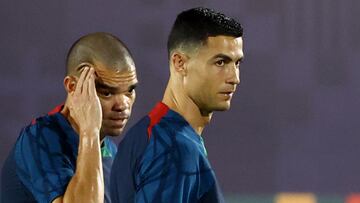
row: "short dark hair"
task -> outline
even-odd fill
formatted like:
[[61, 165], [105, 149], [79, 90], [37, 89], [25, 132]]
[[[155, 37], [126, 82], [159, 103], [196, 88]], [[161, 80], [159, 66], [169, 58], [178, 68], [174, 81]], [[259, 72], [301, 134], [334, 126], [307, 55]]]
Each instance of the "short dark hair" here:
[[170, 57], [171, 51], [181, 46], [185, 46], [192, 44], [198, 45], [206, 43], [207, 38], [216, 36], [220, 35], [237, 37], [241, 37], [243, 34], [243, 26], [234, 19], [227, 16], [223, 14], [207, 8], [198, 7], [181, 12], [177, 17], [170, 33], [167, 44], [168, 52]]
[[129, 50], [123, 42], [117, 37], [109, 33], [101, 32], [97, 32], [95, 33], [91, 33], [83, 36], [74, 43], [69, 50], [66, 58], [67, 68], [67, 75], [79, 74], [76, 70], [77, 66], [85, 62], [89, 63], [93, 65], [97, 62], [100, 62], [106, 65], [110, 68], [120, 68], [113, 65], [115, 64], [123, 66], [122, 68], [127, 68], [128, 63], [134, 63], [133, 58]]

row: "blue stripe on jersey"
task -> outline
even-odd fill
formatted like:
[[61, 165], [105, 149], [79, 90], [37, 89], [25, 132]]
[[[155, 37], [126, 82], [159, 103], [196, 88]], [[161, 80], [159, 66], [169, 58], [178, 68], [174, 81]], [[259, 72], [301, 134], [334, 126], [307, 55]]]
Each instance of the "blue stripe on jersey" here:
[[[166, 111], [166, 115], [158, 112], [165, 112], [167, 107], [163, 103], [159, 103], [150, 114], [150, 117], [146, 116], [129, 131], [122, 142], [119, 145], [119, 150], [114, 162], [111, 183], [111, 195], [113, 202], [132, 202], [143, 203], [147, 202], [158, 203], [165, 202], [180, 203], [211, 202], [222, 202], [223, 198], [217, 184], [215, 175], [208, 161], [205, 150], [203, 146], [201, 138], [192, 128], [181, 115], [171, 110]], [[156, 122], [151, 122], [150, 120], [154, 114], [163, 116]], [[146, 141], [149, 133], [151, 133], [150, 140]], [[146, 131], [151, 125], [151, 132]]]

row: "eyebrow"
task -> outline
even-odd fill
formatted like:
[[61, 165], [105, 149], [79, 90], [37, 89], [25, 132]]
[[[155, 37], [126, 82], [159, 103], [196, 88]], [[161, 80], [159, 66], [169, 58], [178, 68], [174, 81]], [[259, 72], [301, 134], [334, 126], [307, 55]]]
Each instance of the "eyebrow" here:
[[128, 90], [135, 89], [136, 88], [138, 83], [136, 83], [134, 84], [129, 86]]
[[[95, 83], [96, 88], [103, 89], [107, 89], [111, 91], [117, 91], [118, 89], [117, 87], [111, 86], [108, 85], [97, 81]], [[137, 86], [138, 82], [129, 86], [128, 90], [135, 89]]]
[[[219, 53], [221, 54], [218, 54], [212, 57], [212, 59], [221, 58], [225, 60], [226, 61], [232, 61], [233, 60], [230, 56], [223, 54]], [[239, 62], [242, 62], [244, 60], [244, 56], [243, 56], [237, 60], [241, 61]]]
[[95, 84], [96, 88], [107, 89], [111, 89], [115, 90], [116, 88], [117, 87], [110, 86], [98, 81], [95, 81]]

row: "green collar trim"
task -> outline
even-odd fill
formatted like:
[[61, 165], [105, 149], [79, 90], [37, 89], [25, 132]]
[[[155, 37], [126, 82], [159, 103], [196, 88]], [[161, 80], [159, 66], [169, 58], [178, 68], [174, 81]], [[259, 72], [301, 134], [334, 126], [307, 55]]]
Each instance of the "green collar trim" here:
[[112, 157], [112, 153], [111, 152], [107, 147], [108, 146], [105, 146], [101, 148], [101, 154], [103, 158], [110, 157]]

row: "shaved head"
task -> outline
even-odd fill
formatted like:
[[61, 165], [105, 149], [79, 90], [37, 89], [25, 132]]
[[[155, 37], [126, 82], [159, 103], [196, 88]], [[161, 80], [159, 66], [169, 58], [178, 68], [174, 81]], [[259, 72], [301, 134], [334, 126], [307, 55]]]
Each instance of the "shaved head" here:
[[101, 66], [105, 67], [114, 71], [122, 71], [134, 68], [134, 62], [130, 53], [128, 49], [123, 42], [116, 37], [110, 34], [106, 33], [92, 33], [82, 37], [75, 42], [70, 49], [67, 56], [67, 69], [66, 74], [79, 76], [82, 64], [89, 64], [94, 66], [95, 70], [97, 69], [97, 65], [101, 64]]

